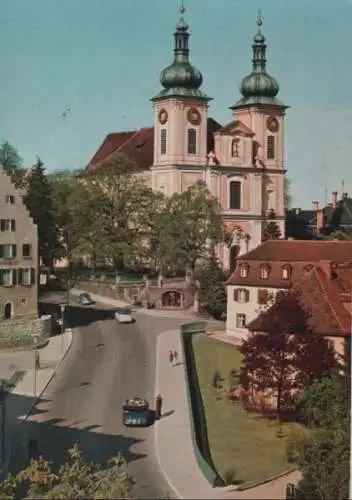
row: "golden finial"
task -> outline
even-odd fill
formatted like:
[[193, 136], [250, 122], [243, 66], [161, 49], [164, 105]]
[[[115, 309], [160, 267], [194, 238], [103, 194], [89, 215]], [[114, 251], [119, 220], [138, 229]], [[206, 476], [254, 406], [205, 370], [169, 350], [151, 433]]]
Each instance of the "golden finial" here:
[[186, 9], [185, 9], [183, 0], [181, 0], [181, 2], [179, 10], [181, 14], [185, 14], [184, 13]]
[[256, 21], [258, 26], [260, 27], [261, 25], [262, 27], [263, 21], [261, 13], [261, 10], [258, 10], [257, 21]]

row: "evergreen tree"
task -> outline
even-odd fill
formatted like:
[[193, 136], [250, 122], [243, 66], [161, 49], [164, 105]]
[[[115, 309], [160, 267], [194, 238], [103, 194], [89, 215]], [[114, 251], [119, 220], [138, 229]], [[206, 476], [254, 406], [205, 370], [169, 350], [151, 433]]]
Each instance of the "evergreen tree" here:
[[53, 258], [53, 251], [57, 248], [58, 242], [58, 236], [55, 218], [51, 187], [49, 182], [45, 174], [45, 168], [43, 162], [38, 158], [36, 163], [26, 184], [26, 194], [24, 197], [24, 202], [32, 218], [37, 225], [38, 231], [38, 253], [45, 265], [51, 265]]
[[263, 237], [263, 241], [270, 240], [274, 240], [281, 239], [282, 237], [281, 232], [276, 222], [276, 215], [275, 213], [272, 209], [268, 217], [269, 222], [266, 225], [264, 229]]
[[227, 297], [225, 284], [226, 277], [219, 264], [213, 251], [209, 258], [207, 259], [206, 264], [201, 273], [199, 283], [200, 281], [200, 290], [199, 297], [201, 308], [201, 310], [209, 314], [216, 319], [220, 320], [226, 318], [226, 313]]

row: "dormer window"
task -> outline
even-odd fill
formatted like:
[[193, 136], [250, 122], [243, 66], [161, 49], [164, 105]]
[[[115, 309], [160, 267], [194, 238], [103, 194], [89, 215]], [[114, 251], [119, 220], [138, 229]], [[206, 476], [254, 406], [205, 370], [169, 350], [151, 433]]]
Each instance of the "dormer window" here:
[[249, 268], [247, 264], [241, 264], [239, 267], [239, 273], [241, 278], [246, 278], [248, 275]]
[[231, 147], [231, 156], [234, 158], [238, 158], [239, 156], [239, 151], [240, 139], [236, 138], [232, 140]]
[[286, 265], [282, 267], [282, 278], [283, 280], [287, 280], [290, 279], [291, 273], [291, 267], [290, 265]]
[[260, 268], [260, 279], [268, 279], [269, 275], [269, 267], [266, 265], [262, 265]]

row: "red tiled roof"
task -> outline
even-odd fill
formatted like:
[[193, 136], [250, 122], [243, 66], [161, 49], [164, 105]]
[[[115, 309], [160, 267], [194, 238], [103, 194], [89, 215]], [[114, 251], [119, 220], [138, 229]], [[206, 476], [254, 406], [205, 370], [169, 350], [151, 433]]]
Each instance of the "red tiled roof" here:
[[255, 135], [253, 131], [240, 121], [236, 120], [231, 122], [217, 130], [220, 133], [224, 133], [229, 132], [234, 129], [237, 128], [241, 129], [244, 132], [249, 135], [253, 136]]
[[[351, 330], [351, 319], [350, 314], [343, 304], [348, 301], [344, 294], [349, 294], [352, 289], [352, 267], [343, 267], [334, 269], [331, 275], [318, 264], [313, 267], [304, 277], [296, 283], [288, 293], [293, 295], [297, 298], [302, 309], [302, 314], [307, 313], [307, 323], [311, 333], [329, 336], [344, 336], [349, 334]], [[280, 309], [279, 302], [276, 302], [266, 311], [262, 313], [247, 326], [252, 331], [265, 331], [269, 333], [270, 326], [278, 322], [278, 318], [287, 312]]]
[[[108, 134], [102, 144], [94, 155], [87, 168], [87, 172], [94, 170], [111, 156], [115, 154], [122, 153], [129, 157], [130, 159], [135, 161], [139, 169], [144, 170], [148, 170], [153, 164], [154, 142], [154, 127], [145, 127], [138, 130], [132, 131], [114, 133]], [[222, 126], [212, 118], [208, 118], [207, 123], [207, 146], [208, 152], [214, 150], [214, 133]]]
[[[237, 265], [235, 270], [227, 281], [227, 285], [236, 285], [259, 286], [283, 288], [290, 288], [291, 284], [302, 278], [306, 274], [307, 266], [312, 265], [317, 262], [352, 263], [352, 241], [318, 241], [288, 240], [268, 240], [253, 250], [247, 253], [238, 257], [236, 261]], [[269, 278], [264, 280], [260, 278], [260, 269], [263, 264], [269, 264]], [[291, 270], [290, 278], [286, 281], [282, 277], [283, 266], [290, 266]], [[241, 264], [247, 264], [248, 268], [248, 273], [246, 277], [240, 277], [240, 271]]]

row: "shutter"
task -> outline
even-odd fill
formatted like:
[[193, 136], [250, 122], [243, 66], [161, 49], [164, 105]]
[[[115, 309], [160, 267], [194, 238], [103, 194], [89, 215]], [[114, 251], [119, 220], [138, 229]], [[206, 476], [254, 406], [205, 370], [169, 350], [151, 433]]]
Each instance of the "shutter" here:
[[13, 233], [16, 229], [16, 223], [15, 219], [11, 219], [11, 230]]
[[17, 256], [17, 245], [15, 244], [13, 245], [12, 246], [12, 257], [16, 258]]
[[31, 268], [31, 285], [35, 285], [36, 281], [36, 270], [33, 268]]
[[21, 285], [23, 284], [23, 271], [20, 267], [17, 271], [18, 277], [17, 275], [18, 280], [18, 284]]
[[233, 300], [237, 302], [238, 300], [238, 289], [235, 289], [234, 292], [233, 296]]
[[0, 245], [0, 258], [4, 258], [4, 245]]
[[16, 286], [18, 283], [18, 269], [12, 269], [12, 286]]
[[249, 302], [249, 290], [245, 290], [245, 301], [248, 302]]
[[0, 271], [0, 285], [4, 285], [4, 271], [2, 268]]

